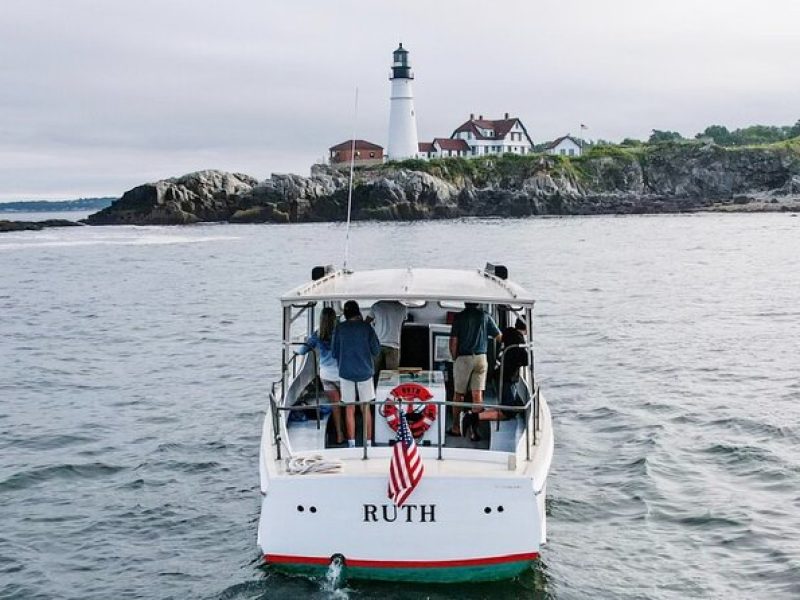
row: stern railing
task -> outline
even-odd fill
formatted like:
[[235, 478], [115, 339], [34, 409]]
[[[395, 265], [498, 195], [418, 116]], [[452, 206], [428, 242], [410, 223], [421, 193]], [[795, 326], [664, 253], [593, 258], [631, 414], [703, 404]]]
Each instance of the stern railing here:
[[[500, 404], [479, 403], [484, 410], [489, 409], [519, 413], [523, 413], [525, 417], [524, 428], [526, 460], [531, 461], [531, 448], [537, 444], [540, 418], [539, 388], [537, 384], [533, 393], [523, 406], [511, 406]], [[273, 382], [269, 397], [270, 411], [273, 422], [273, 442], [276, 447], [276, 457], [280, 460], [282, 456], [281, 447], [283, 440], [281, 432], [281, 424], [285, 422], [283, 415], [295, 411], [305, 411], [316, 407], [307, 405], [280, 406], [275, 392], [279, 382]], [[437, 460], [444, 460], [443, 451], [444, 446], [442, 420], [442, 413], [444, 408], [455, 407], [471, 410], [475, 405], [470, 402], [459, 402], [439, 400], [429, 400], [425, 404], [434, 404], [437, 408]], [[366, 402], [346, 402], [342, 401], [329, 405], [333, 408], [339, 407], [356, 406], [373, 408], [389, 404], [396, 405], [404, 402], [394, 399], [376, 400]], [[369, 448], [367, 430], [367, 419], [362, 419], [362, 433], [364, 441], [363, 450], [363, 459], [369, 459]], [[320, 428], [320, 410], [319, 397], [317, 396], [316, 408], [317, 418], [317, 427]]]

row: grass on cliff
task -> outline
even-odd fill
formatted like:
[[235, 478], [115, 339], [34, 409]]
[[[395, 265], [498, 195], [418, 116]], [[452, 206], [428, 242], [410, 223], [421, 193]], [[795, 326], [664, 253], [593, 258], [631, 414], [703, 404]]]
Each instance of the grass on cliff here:
[[382, 168], [389, 172], [399, 169], [406, 169], [424, 172], [456, 184], [463, 184], [466, 180], [480, 186], [490, 181], [517, 180], [527, 178], [542, 170], [556, 174], [560, 173], [578, 175], [568, 157], [542, 154], [538, 153], [525, 155], [507, 153], [502, 155], [483, 156], [472, 158], [457, 157], [426, 160], [414, 159], [385, 163]]
[[795, 153], [800, 154], [800, 136], [782, 141], [760, 144], [756, 144], [737, 146], [726, 147], [728, 151], [747, 150], [788, 150]]
[[[680, 140], [635, 146], [605, 145], [590, 146], [580, 157], [534, 153], [526, 155], [507, 154], [466, 158], [462, 157], [438, 158], [429, 160], [415, 159], [400, 161], [391, 161], [376, 167], [369, 167], [389, 174], [399, 169], [423, 172], [458, 185], [468, 181], [480, 187], [490, 181], [519, 180], [532, 176], [537, 172], [545, 171], [555, 177], [561, 176], [581, 181], [588, 177], [587, 163], [591, 163], [598, 159], [609, 158], [623, 163], [644, 162], [654, 155], [678, 155], [705, 149], [709, 144], [696, 140]], [[728, 152], [743, 152], [755, 150], [788, 150], [800, 159], [800, 136], [789, 140], [760, 145], [731, 147], [713, 146], [714, 150]]]

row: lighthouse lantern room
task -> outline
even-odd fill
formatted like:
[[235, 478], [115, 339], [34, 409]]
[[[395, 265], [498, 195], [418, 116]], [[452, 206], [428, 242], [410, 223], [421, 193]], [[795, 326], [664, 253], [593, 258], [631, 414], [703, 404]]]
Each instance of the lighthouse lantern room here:
[[390, 113], [389, 124], [389, 136], [387, 150], [387, 159], [392, 160], [400, 160], [418, 157], [418, 138], [413, 98], [412, 82], [414, 77], [409, 61], [409, 52], [403, 48], [402, 42], [394, 52], [390, 79], [391, 83]]

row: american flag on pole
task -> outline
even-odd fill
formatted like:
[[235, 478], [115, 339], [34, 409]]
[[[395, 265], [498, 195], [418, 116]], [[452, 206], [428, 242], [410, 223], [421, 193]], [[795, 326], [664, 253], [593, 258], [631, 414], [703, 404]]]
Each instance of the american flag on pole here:
[[398, 411], [399, 419], [399, 424], [389, 469], [388, 496], [397, 507], [401, 507], [414, 490], [420, 481], [424, 472], [424, 468], [415, 442], [408, 426], [404, 411], [401, 406]]

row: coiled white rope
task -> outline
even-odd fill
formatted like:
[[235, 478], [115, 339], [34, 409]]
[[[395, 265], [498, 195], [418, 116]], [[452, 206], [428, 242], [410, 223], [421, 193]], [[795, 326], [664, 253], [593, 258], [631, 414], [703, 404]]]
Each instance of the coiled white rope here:
[[342, 470], [343, 464], [339, 459], [326, 459], [320, 455], [313, 455], [302, 457], [294, 457], [286, 459], [286, 471], [291, 475], [300, 475], [312, 473], [336, 473]]

